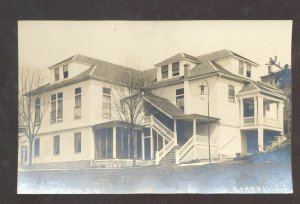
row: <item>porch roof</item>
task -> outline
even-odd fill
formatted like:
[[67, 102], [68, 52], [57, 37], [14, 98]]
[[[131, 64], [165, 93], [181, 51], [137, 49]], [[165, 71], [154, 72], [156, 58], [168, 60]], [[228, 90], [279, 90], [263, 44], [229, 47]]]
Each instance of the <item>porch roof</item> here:
[[239, 94], [244, 93], [250, 91], [260, 91], [260, 92], [269, 94], [273, 95], [277, 95], [281, 97], [283, 97], [285, 96], [283, 91], [274, 87], [271, 86], [263, 82], [257, 81], [250, 81], [252, 82], [248, 82], [239, 92]]
[[[203, 122], [208, 122], [208, 116], [199, 114], [185, 114], [185, 116], [177, 117], [173, 118], [179, 120], [192, 121], [194, 117], [195, 118]], [[210, 115], [210, 123], [214, 123], [219, 121], [220, 119], [221, 118], [211, 117]]]
[[[189, 121], [194, 119], [192, 118], [195, 118], [203, 121], [207, 121], [208, 119], [208, 117], [204, 115], [196, 114], [188, 114], [184, 113], [184, 111], [174, 104], [168, 100], [160, 97], [153, 94], [149, 94], [143, 98], [147, 101], [152, 105], [168, 116], [173, 119], [184, 120]], [[210, 121], [213, 122], [215, 122], [219, 120], [219, 118], [211, 117], [210, 116]]]
[[162, 98], [151, 93], [144, 96], [144, 98], [145, 100], [158, 109], [165, 114], [171, 118], [178, 117], [182, 117], [186, 115], [183, 111], [183, 110], [179, 108], [179, 107], [172, 103], [168, 100], [164, 98]]
[[[91, 127], [95, 129], [100, 128], [108, 128], [116, 126], [121, 127], [127, 127], [129, 126], [125, 123], [127, 122], [122, 121], [115, 120], [111, 121], [110, 121], [103, 123], [96, 124]], [[142, 128], [143, 127], [139, 125], [135, 125], [135, 128], [140, 129], [138, 128]]]

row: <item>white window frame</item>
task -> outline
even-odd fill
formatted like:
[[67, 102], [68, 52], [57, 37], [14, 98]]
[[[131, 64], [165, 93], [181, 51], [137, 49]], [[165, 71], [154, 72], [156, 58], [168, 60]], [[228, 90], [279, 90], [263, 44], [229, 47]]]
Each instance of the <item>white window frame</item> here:
[[[236, 95], [235, 94], [235, 86], [234, 86], [230, 84], [228, 86], [228, 102], [235, 102]], [[230, 91], [233, 90], [233, 96], [232, 98]]]
[[[184, 101], [184, 88], [180, 88], [178, 89], [176, 89], [176, 105], [183, 110], [184, 110], [184, 104], [185, 106]], [[177, 99], [181, 99], [183, 101], [183, 105], [181, 108], [181, 103], [179, 104], [177, 103]], [[179, 90], [183, 90], [183, 93], [177, 94], [177, 91]]]
[[[102, 88], [102, 117], [105, 118], [110, 118], [111, 116], [111, 88], [103, 87]], [[107, 113], [103, 110], [106, 108], [109, 110], [109, 114], [105, 114]], [[104, 98], [105, 98], [109, 99], [109, 103], [105, 103]], [[110, 93], [105, 93], [105, 90], [110, 90]]]

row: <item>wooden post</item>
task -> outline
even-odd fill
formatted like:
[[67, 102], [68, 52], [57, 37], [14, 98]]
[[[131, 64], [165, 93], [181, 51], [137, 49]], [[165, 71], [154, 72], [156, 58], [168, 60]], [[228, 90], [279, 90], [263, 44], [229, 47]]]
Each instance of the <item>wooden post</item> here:
[[242, 98], [240, 98], [240, 126], [243, 126], [244, 124], [244, 99]]
[[142, 128], [142, 160], [145, 160], [145, 153], [144, 140], [144, 131]]
[[255, 96], [254, 99], [254, 125], [257, 125], [257, 123], [258, 119], [257, 121], [258, 117], [257, 104], [257, 96]]
[[113, 126], [113, 157], [115, 160], [116, 156], [116, 126]]
[[264, 132], [263, 134], [264, 130], [264, 129], [260, 127], [258, 129], [258, 150], [261, 151], [259, 152], [264, 151]]
[[193, 121], [193, 135], [194, 135], [198, 134], [196, 132], [196, 118], [194, 116]]
[[176, 147], [178, 145], [177, 140], [177, 122], [175, 118], [174, 121], [174, 143]]
[[151, 158], [152, 160], [154, 155], [153, 154], [154, 151], [153, 150], [153, 131], [151, 126], [150, 129], [150, 150]]

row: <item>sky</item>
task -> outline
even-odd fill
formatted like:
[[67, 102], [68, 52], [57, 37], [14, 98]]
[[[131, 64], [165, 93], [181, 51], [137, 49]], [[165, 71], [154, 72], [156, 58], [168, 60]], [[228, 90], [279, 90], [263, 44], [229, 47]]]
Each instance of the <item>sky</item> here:
[[268, 63], [269, 57], [277, 56], [281, 65], [287, 64], [291, 64], [291, 51], [292, 21], [243, 21], [238, 21], [18, 21], [19, 66], [27, 66], [44, 69], [58, 62], [76, 54], [80, 54], [121, 65], [125, 65], [128, 60], [134, 61], [135, 63], [140, 65], [140, 69], [146, 69], [153, 68], [155, 64], [178, 53], [183, 52], [195, 56], [224, 49], [228, 49], [237, 53], [261, 65], [261, 75], [267, 74], [267, 68], [264, 64]]

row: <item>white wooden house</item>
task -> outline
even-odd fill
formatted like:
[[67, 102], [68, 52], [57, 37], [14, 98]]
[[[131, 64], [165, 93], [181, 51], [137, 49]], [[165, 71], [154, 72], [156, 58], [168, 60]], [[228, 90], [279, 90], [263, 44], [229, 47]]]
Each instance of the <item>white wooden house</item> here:
[[[125, 123], [114, 118], [115, 111], [111, 104], [111, 96], [114, 91], [114, 85], [122, 80], [122, 73], [128, 71], [138, 75], [142, 74], [147, 76], [147, 84], [152, 93], [144, 96], [144, 102], [149, 108], [145, 110], [143, 123], [137, 130], [137, 165], [175, 164], [208, 159], [209, 145], [212, 159], [233, 158], [238, 153], [252, 153], [256, 151], [263, 151], [275, 137], [283, 134], [283, 104], [285, 97], [282, 91], [260, 81], [258, 73], [260, 65], [229, 50], [222, 50], [196, 57], [184, 53], [180, 53], [155, 65], [155, 68], [139, 71], [88, 57], [80, 55], [75, 55], [48, 68], [51, 76], [49, 83], [42, 87], [50, 101], [50, 105], [42, 122], [38, 136], [35, 141], [33, 164], [40, 168], [69, 168], [83, 166], [120, 167], [132, 165], [133, 151], [133, 139], [129, 137]], [[210, 116], [208, 118], [208, 98]], [[208, 137], [208, 123], [210, 132], [210, 137]], [[201, 84], [205, 86], [201, 93]]]

